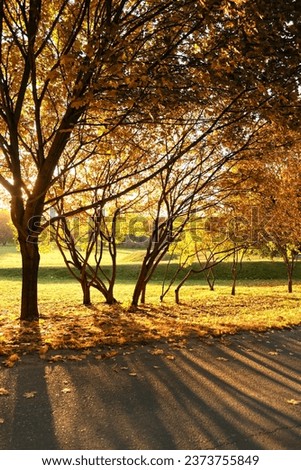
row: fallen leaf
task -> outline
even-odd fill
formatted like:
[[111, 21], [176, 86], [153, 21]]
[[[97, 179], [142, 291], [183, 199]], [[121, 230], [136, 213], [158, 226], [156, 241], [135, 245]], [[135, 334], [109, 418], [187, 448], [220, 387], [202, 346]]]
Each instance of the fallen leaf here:
[[6, 396], [10, 394], [10, 392], [4, 388], [0, 388], [0, 396]]
[[129, 373], [129, 375], [135, 377], [133, 376], [137, 376], [137, 373], [133, 372]]
[[20, 358], [18, 354], [13, 354], [11, 355], [10, 355], [8, 359], [12, 362], [17, 362]]
[[175, 360], [175, 356], [171, 355], [166, 355], [166, 359], [171, 360]]
[[162, 355], [164, 354], [164, 350], [162, 349], [157, 348], [152, 350], [151, 349], [150, 354], [155, 355]]
[[67, 387], [64, 388], [60, 391], [65, 394], [68, 393], [72, 392], [71, 391], [71, 389]]
[[[67, 356], [67, 359], [73, 361], [82, 361], [83, 359], [83, 357], [78, 355], [71, 355]], [[86, 357], [85, 355], [84, 358]]]
[[278, 354], [278, 352], [276, 351], [270, 351], [269, 350], [268, 355], [275, 356], [279, 355]]
[[14, 366], [15, 364], [20, 358], [18, 354], [12, 354], [4, 361], [3, 362], [3, 363], [5, 366], [10, 368]]
[[291, 400], [287, 400], [287, 403], [294, 405], [299, 405], [301, 402], [301, 400], [289, 399]]
[[104, 359], [107, 359], [115, 357], [117, 354], [118, 356], [118, 351], [110, 351], [103, 354], [103, 356]]
[[220, 356], [216, 358], [218, 359], [217, 360], [226, 362], [229, 360], [227, 358]]
[[2, 418], [0, 418], [0, 424], [4, 424], [4, 419]]
[[27, 399], [34, 398], [36, 396], [37, 392], [35, 391], [31, 391], [29, 392], [25, 392], [23, 395], [23, 397]]
[[48, 359], [50, 363], [51, 362], [55, 362], [62, 361], [64, 360], [64, 357], [61, 355], [55, 355], [53, 356]]
[[107, 359], [115, 357], [117, 354], [118, 356], [118, 351], [110, 351], [108, 352], [107, 352], [100, 354], [94, 356], [95, 359], [98, 360]]
[[47, 352], [48, 352], [49, 348], [49, 346], [47, 345], [43, 345], [45, 346], [40, 347], [39, 351], [38, 351], [41, 358], [44, 359]]

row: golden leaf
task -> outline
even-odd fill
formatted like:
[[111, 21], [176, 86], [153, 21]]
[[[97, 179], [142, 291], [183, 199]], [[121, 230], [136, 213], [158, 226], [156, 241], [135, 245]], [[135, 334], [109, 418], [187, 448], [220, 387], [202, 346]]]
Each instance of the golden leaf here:
[[45, 355], [48, 351], [49, 350], [49, 346], [47, 345], [43, 345], [45, 346], [41, 346], [39, 350], [39, 354], [41, 355]]
[[162, 355], [164, 354], [164, 350], [162, 349], [157, 348], [155, 349], [151, 351], [150, 350], [150, 354], [155, 355]]
[[14, 366], [16, 362], [20, 359], [18, 355], [19, 354], [13, 354], [9, 356], [3, 363], [5, 366], [10, 368]]
[[23, 397], [27, 399], [34, 398], [36, 396], [37, 392], [35, 391], [31, 391], [29, 392], [25, 392], [23, 395]]
[[81, 355], [82, 356], [78, 355], [80, 356], [75, 355], [71, 355], [66, 357], [68, 358], [66, 359], [73, 361], [81, 361], [87, 356]]
[[0, 396], [6, 396], [10, 394], [10, 392], [4, 388], [0, 388]]
[[52, 356], [50, 359], [49, 357], [49, 362], [54, 362], [63, 361], [64, 359], [65, 358], [61, 355], [56, 355]]
[[301, 400], [289, 399], [291, 400], [287, 400], [287, 403], [294, 405], [299, 405], [301, 402]]
[[167, 354], [166, 359], [171, 360], [175, 360], [175, 356], [173, 355], [168, 355]]

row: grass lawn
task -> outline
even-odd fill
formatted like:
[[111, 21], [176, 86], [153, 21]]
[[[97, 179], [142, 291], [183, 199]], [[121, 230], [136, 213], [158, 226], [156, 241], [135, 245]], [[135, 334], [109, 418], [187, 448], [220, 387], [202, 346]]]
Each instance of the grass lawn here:
[[[20, 255], [11, 247], [0, 247], [0, 355], [18, 355], [37, 350], [43, 358], [48, 349], [87, 349], [98, 346], [102, 352], [105, 347], [112, 350], [123, 345], [158, 340], [173, 342], [182, 342], [191, 337], [207, 337], [225, 334], [232, 334], [244, 330], [263, 331], [270, 328], [282, 328], [301, 324], [301, 299], [300, 266], [296, 272], [296, 280], [293, 294], [288, 294], [286, 290], [285, 267], [281, 261], [269, 261], [251, 260], [245, 262], [238, 283], [236, 296], [230, 296], [231, 285], [230, 263], [223, 263], [216, 272], [216, 289], [211, 293], [203, 277], [192, 279], [181, 291], [182, 305], [174, 305], [172, 288], [163, 304], [158, 303], [165, 266], [161, 266], [147, 290], [147, 304], [134, 312], [130, 312], [128, 308], [143, 251], [120, 249], [118, 277], [115, 295], [122, 303], [110, 307], [104, 304], [98, 291], [92, 291], [93, 306], [88, 308], [81, 305], [81, 289], [79, 284], [71, 278], [63, 264], [59, 254], [55, 252], [42, 253], [39, 289], [41, 319], [39, 324], [22, 324], [18, 321], [20, 297]], [[8, 360], [5, 365], [12, 365], [15, 360]]]

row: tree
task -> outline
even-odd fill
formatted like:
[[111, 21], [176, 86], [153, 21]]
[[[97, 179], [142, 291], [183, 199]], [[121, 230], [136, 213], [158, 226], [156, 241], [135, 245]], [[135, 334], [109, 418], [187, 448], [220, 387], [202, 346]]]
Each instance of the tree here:
[[[244, 253], [248, 246], [249, 242], [249, 238], [245, 233], [238, 233], [237, 228], [239, 224], [235, 217], [225, 210], [225, 206], [221, 205], [221, 208], [215, 207], [214, 217], [212, 208], [205, 212], [202, 219], [195, 219], [192, 231], [188, 231], [185, 235], [186, 240], [180, 242], [177, 248], [186, 253], [179, 265], [178, 272], [183, 271], [183, 268], [189, 268], [177, 285], [175, 289], [175, 300], [178, 305], [180, 302], [180, 290], [191, 277], [200, 273], [204, 273], [211, 290], [214, 290], [214, 278], [213, 269], [219, 264], [231, 256], [233, 260], [232, 269], [233, 281], [231, 294], [235, 295], [235, 288], [237, 272], [237, 261], [241, 253]], [[237, 229], [233, 232], [233, 225]]]
[[[236, 189], [226, 201], [226, 209], [234, 215], [232, 228], [233, 232], [232, 240], [240, 243], [243, 238], [247, 241], [246, 247], [258, 249], [265, 254], [269, 253], [272, 257], [276, 254], [281, 255], [286, 266], [288, 281], [288, 292], [292, 292], [293, 274], [300, 250], [301, 213], [300, 188], [300, 141], [298, 133], [294, 131], [285, 132], [286, 142], [273, 125], [264, 135], [269, 144], [266, 148], [263, 148], [249, 160], [245, 159], [234, 166], [228, 176], [235, 182]], [[232, 266], [234, 294], [237, 270], [242, 261], [234, 256]], [[244, 252], [239, 253], [243, 256]]]
[[[91, 305], [91, 287], [97, 289], [104, 298], [106, 303], [111, 305], [117, 302], [114, 295], [114, 291], [117, 269], [117, 247], [125, 235], [122, 231], [121, 220], [138, 198], [131, 195], [123, 201], [119, 199], [110, 203], [106, 203], [106, 192], [103, 191], [101, 197], [97, 189], [94, 194], [94, 200], [100, 201], [98, 205], [89, 211], [83, 211], [74, 218], [69, 219], [58, 215], [64, 213], [64, 199], [56, 205], [57, 219], [54, 224], [55, 230], [55, 240], [67, 267], [72, 276], [80, 282], [82, 288], [84, 305]], [[103, 267], [103, 256], [105, 252], [109, 255], [109, 266]], [[89, 171], [86, 177], [92, 177]], [[110, 191], [113, 191], [113, 186], [110, 186]]]
[[[146, 160], [143, 150], [135, 165], [129, 165], [128, 174], [137, 180], [126, 185], [125, 174], [121, 176], [122, 194], [159, 174], [193, 148], [223, 125], [223, 118], [237, 120], [237, 128], [232, 127], [227, 140], [238, 134], [242, 115], [257, 125], [261, 115], [267, 122], [272, 119], [294, 125], [298, 100], [299, 72], [298, 11], [295, 2], [279, 1], [276, 6], [271, 0], [263, 1], [191, 0], [151, 0], [53, 0], [1, 0], [0, 7], [0, 130], [1, 165], [0, 182], [11, 196], [11, 217], [18, 234], [22, 263], [22, 285], [21, 320], [34, 320], [39, 318], [37, 285], [39, 261], [38, 239], [43, 228], [42, 217], [55, 202], [53, 192], [58, 199], [91, 190], [82, 184], [59, 196], [55, 190], [60, 176], [67, 175], [72, 178], [80, 166], [98, 158], [98, 149], [105, 136], [128, 127], [158, 131], [157, 123], [173, 122], [172, 113], [201, 107], [203, 116], [202, 136], [195, 134], [194, 140], [169, 160], [157, 154], [155, 161]], [[77, 206], [64, 215], [69, 216], [89, 208]], [[110, 201], [119, 194], [110, 194]]]
[[265, 168], [261, 175], [262, 181], [262, 185], [258, 193], [258, 204], [259, 218], [264, 230], [259, 231], [261, 243], [268, 248], [271, 253], [275, 251], [281, 255], [285, 264], [287, 273], [287, 284], [288, 292], [292, 294], [293, 288], [293, 277], [294, 271], [299, 254], [301, 250], [300, 236], [301, 230], [301, 210], [300, 187], [301, 182], [300, 163], [300, 152], [299, 145], [294, 145], [290, 148], [275, 150], [274, 160], [274, 164]]
[[[152, 182], [152, 192], [153, 204], [149, 204], [153, 222], [153, 228], [137, 280], [132, 299], [132, 306], [136, 307], [140, 301], [144, 304], [146, 286], [154, 273], [158, 265], [171, 246], [181, 235], [195, 213], [201, 213], [216, 205], [232, 191], [232, 187], [222, 187], [219, 182], [229, 170], [237, 159], [243, 158], [245, 151], [256, 143], [261, 126], [254, 126], [246, 133], [249, 118], [243, 110], [233, 116], [231, 107], [236, 107], [238, 97], [235, 97], [223, 107], [220, 115], [213, 120], [214, 136], [208, 135], [208, 126], [203, 130], [202, 118], [194, 117], [193, 122], [178, 134], [178, 129], [168, 134], [164, 142], [167, 155], [179, 154], [179, 158], [172, 160], [168, 168], [160, 173], [159, 177]], [[228, 141], [229, 135], [235, 132], [240, 137], [235, 140]], [[189, 146], [189, 142], [195, 142], [195, 133], [198, 137], [198, 145]], [[240, 122], [241, 130], [237, 129], [237, 122]]]
[[[183, 2], [175, 7], [173, 2], [128, 0], [89, 1], [55, 0], [51, 3], [41, 0], [3, 1], [0, 5], [0, 95], [1, 99], [0, 124], [1, 167], [0, 182], [11, 195], [11, 217], [17, 231], [22, 259], [22, 287], [21, 320], [34, 320], [39, 318], [37, 285], [39, 261], [38, 239], [42, 229], [41, 219], [46, 208], [45, 202], [51, 189], [55, 186], [60, 175], [72, 172], [95, 155], [95, 150], [102, 138], [123, 123], [129, 125], [130, 116], [141, 121], [143, 116], [149, 115], [148, 101], [155, 107], [167, 97], [166, 90], [172, 82], [168, 77], [172, 67], [178, 78], [176, 86], [181, 86], [180, 79], [183, 73], [177, 72], [176, 66], [179, 61], [177, 54], [179, 47], [200, 24], [200, 17], [193, 1]], [[140, 161], [134, 171], [138, 178], [144, 162]], [[156, 90], [160, 84], [160, 96]]]

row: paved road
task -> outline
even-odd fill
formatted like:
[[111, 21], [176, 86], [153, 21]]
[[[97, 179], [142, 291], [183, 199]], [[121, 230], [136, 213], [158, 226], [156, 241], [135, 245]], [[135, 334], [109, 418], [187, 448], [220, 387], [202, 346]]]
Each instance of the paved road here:
[[236, 449], [301, 449], [301, 327], [290, 330], [260, 334], [242, 334], [208, 341], [192, 340], [183, 349], [167, 344], [145, 345], [135, 350], [124, 349], [115, 357], [99, 360], [92, 354], [83, 360], [48, 363], [34, 356], [26, 356], [12, 369], [0, 368], [0, 389], [4, 388], [11, 394], [0, 397], [0, 419], [5, 420], [0, 426], [0, 449]]

